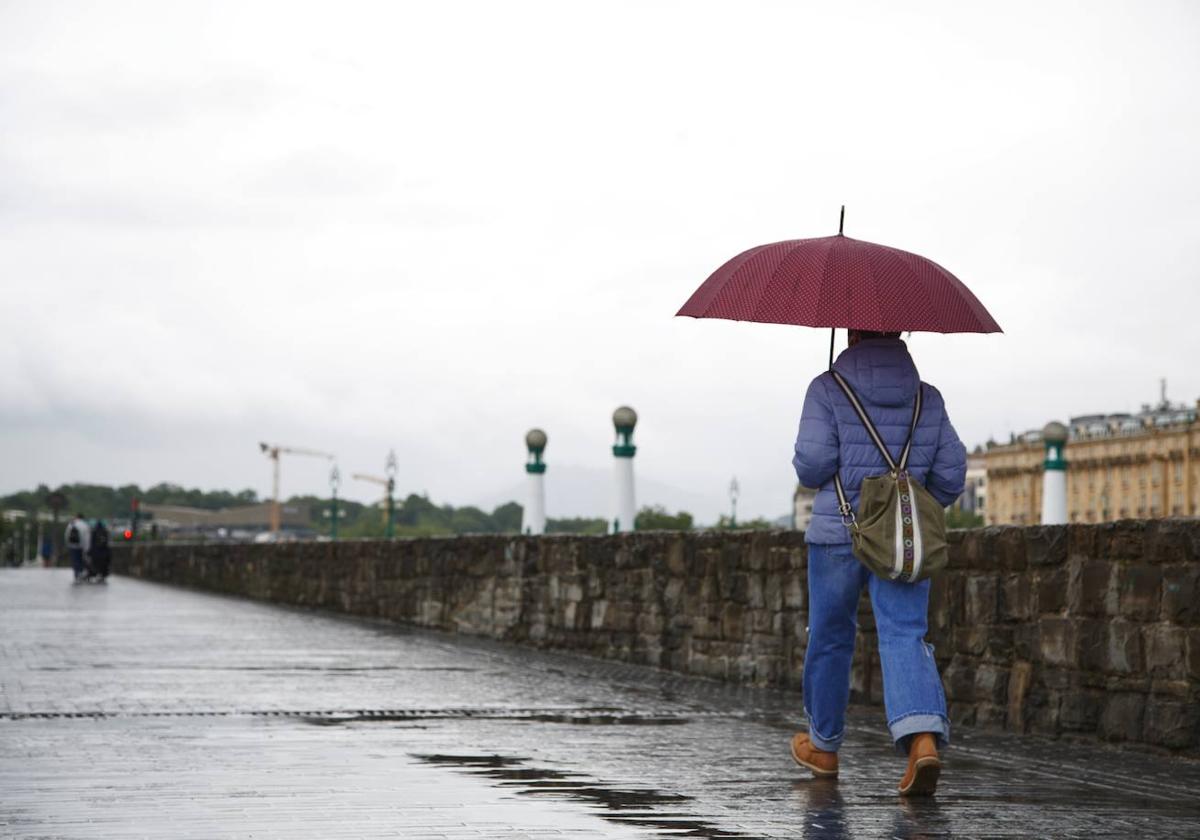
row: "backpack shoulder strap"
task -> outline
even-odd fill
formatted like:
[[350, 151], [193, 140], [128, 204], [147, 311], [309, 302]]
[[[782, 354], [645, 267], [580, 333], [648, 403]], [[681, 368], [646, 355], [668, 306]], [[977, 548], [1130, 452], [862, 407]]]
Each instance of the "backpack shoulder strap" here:
[[917, 391], [915, 397], [914, 409], [908, 439], [902, 452], [898, 467], [901, 471], [906, 470], [909, 457], [921, 411], [923, 402], [923, 383], [919, 382]]
[[[899, 463], [895, 462], [870, 418], [847, 381], [836, 371], [830, 370], [832, 376], [842, 390], [888, 466], [894, 472], [906, 470], [923, 402], [923, 383], [918, 383], [908, 438], [902, 451]], [[834, 474], [834, 485], [839, 504], [838, 509], [845, 526], [857, 528], [856, 518], [840, 480], [840, 463]]]
[[[830, 371], [834, 379], [848, 399], [850, 403], [890, 470], [894, 472], [900, 469], [873, 424], [869, 416], [846, 380], [836, 371]], [[908, 448], [906, 444], [905, 455], [906, 457]], [[915, 415], [913, 424], [915, 427]]]

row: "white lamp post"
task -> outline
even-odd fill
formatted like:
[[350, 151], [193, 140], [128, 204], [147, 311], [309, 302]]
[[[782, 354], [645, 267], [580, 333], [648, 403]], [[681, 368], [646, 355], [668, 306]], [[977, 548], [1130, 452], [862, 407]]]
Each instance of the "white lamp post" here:
[[548, 440], [546, 433], [540, 429], [535, 428], [528, 432], [525, 439], [528, 451], [528, 460], [525, 466], [528, 485], [528, 500], [522, 516], [522, 533], [533, 535], [540, 535], [544, 533], [546, 524], [544, 476], [546, 465], [541, 459]]
[[633, 466], [633, 459], [637, 449], [631, 438], [638, 419], [636, 413], [631, 407], [623, 406], [614, 411], [613, 421], [616, 432], [616, 442], [612, 449], [615, 460], [615, 508], [612, 523], [612, 533], [633, 531], [636, 514]]
[[1042, 431], [1045, 447], [1044, 476], [1043, 482], [1041, 524], [1064, 524], [1068, 521], [1065, 447], [1068, 437], [1068, 430], [1062, 423], [1054, 421], [1047, 424]]

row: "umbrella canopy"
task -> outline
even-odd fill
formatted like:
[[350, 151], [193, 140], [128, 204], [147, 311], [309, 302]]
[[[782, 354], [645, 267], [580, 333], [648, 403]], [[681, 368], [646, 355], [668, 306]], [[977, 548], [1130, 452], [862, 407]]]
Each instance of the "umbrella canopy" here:
[[1001, 328], [967, 287], [946, 269], [923, 257], [893, 248], [838, 235], [830, 237], [784, 241], [755, 247], [729, 260], [707, 279], [676, 314], [684, 316], [890, 332], [925, 331], [943, 333], [972, 332], [984, 333], [1001, 332]]

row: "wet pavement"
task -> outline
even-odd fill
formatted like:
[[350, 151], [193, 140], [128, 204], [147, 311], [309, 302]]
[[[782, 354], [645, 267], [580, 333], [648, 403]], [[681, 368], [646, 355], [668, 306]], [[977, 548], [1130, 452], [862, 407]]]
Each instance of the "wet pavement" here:
[[814, 781], [791, 763], [786, 742], [801, 721], [797, 694], [737, 687], [643, 668], [219, 597], [120, 578], [105, 586], [72, 586], [66, 570], [0, 570], [0, 838], [516, 838], [637, 838], [1200, 837], [1200, 762], [1036, 738], [957, 730], [936, 799], [907, 802], [893, 794], [903, 766], [890, 748], [879, 709], [854, 711], [838, 782]]

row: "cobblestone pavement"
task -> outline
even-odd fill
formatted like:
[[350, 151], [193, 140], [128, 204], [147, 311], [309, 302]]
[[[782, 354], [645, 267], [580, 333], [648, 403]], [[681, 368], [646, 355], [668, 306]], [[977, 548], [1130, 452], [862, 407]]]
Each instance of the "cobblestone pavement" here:
[[906, 803], [893, 794], [903, 764], [889, 748], [879, 710], [854, 711], [839, 782], [816, 782], [791, 764], [786, 741], [800, 721], [798, 695], [743, 688], [640, 668], [219, 597], [119, 578], [104, 586], [71, 586], [67, 570], [0, 570], [0, 836], [27, 838], [515, 838], [790, 837], [823, 838], [1200, 836], [1200, 763], [1102, 747], [958, 730], [936, 799]]

